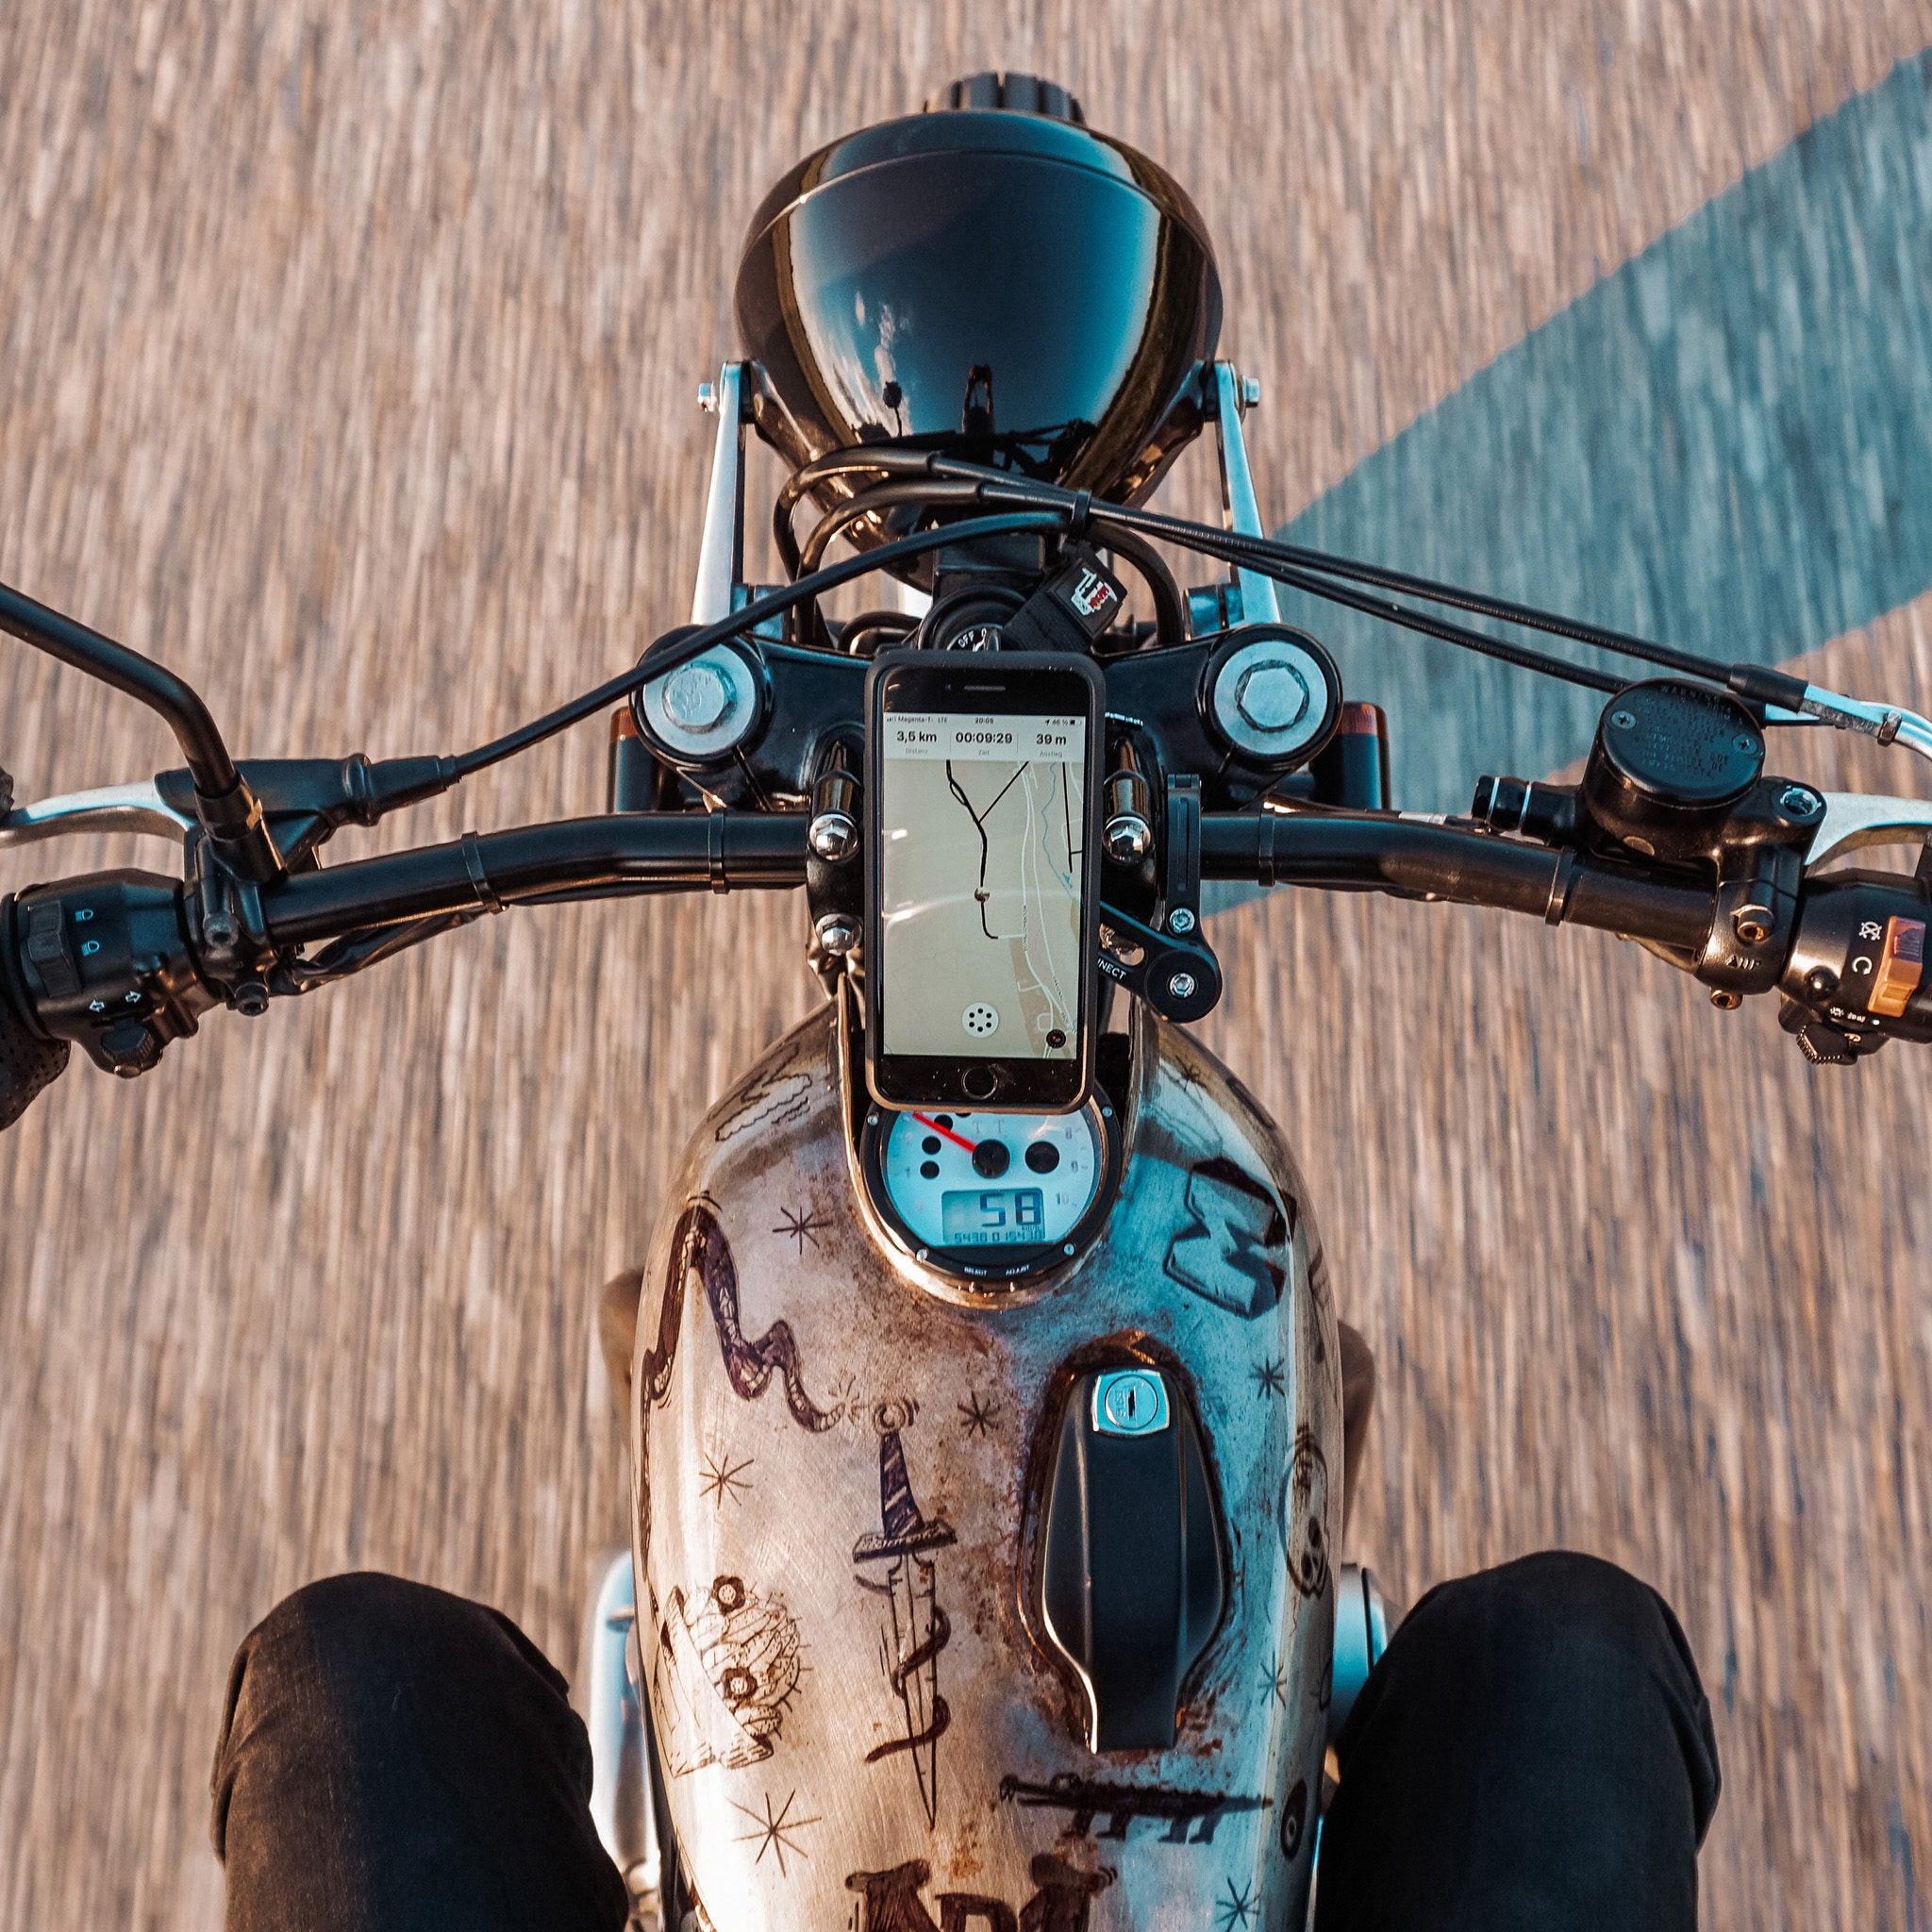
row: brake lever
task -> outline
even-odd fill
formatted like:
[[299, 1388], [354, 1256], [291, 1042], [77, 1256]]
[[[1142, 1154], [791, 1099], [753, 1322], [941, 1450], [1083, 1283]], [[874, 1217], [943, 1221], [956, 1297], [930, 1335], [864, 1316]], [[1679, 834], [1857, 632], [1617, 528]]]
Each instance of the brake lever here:
[[1874, 845], [1932, 839], [1932, 801], [1850, 793], [1824, 792], [1824, 813], [1806, 858], [1807, 869], [1814, 868], [1830, 857]]

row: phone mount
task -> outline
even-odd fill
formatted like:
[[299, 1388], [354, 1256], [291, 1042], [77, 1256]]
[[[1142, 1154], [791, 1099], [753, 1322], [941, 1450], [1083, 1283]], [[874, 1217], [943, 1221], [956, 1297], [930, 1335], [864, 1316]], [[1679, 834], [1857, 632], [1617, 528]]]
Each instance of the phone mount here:
[[1165, 889], [1158, 926], [1143, 923], [1103, 900], [1100, 909], [1100, 971], [1114, 984], [1142, 999], [1165, 1018], [1185, 1024], [1204, 1019], [1219, 1002], [1224, 983], [1218, 960], [1202, 932], [1200, 915], [1201, 791], [1198, 778], [1189, 774], [1169, 779], [1166, 788]]

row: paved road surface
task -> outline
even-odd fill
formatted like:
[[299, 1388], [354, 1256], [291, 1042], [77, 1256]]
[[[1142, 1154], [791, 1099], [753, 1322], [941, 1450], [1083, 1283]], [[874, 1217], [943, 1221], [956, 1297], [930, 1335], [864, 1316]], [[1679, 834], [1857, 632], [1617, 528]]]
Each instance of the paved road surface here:
[[[742, 224], [766, 182], [808, 144], [988, 63], [1050, 71], [1190, 185], [1221, 242], [1232, 353], [1268, 387], [1253, 426], [1258, 481], [1281, 515], [1403, 560], [1456, 563], [1440, 527], [1460, 503], [1469, 573], [1696, 625], [1719, 604], [1777, 612], [1776, 655], [1821, 645], [1847, 683], [1932, 699], [1932, 572], [1915, 545], [1928, 397], [1924, 329], [1903, 339], [1929, 274], [1917, 113], [1932, 8], [1904, 1], [1318, 1], [1149, 8], [721, 3], [712, 7], [15, 3], [0, 22], [0, 575], [180, 666], [250, 752], [413, 751], [470, 744], [630, 658], [688, 599], [709, 428], [691, 396], [730, 347], [724, 297]], [[0, 1919], [10, 1925], [212, 1926], [221, 1915], [204, 1789], [228, 1655], [247, 1624], [308, 1576], [381, 1565], [494, 1600], [568, 1659], [591, 1553], [623, 1531], [621, 1450], [593, 1355], [593, 1286], [638, 1253], [685, 1124], [813, 995], [791, 904], [712, 902], [508, 917], [254, 1026], [225, 1017], [131, 1091], [78, 1069], [0, 1149]], [[1763, 1011], [1716, 1015], [1694, 987], [1613, 941], [1456, 911], [1307, 897], [1225, 915], [1231, 998], [1208, 1029], [1299, 1142], [1324, 1213], [1343, 1310], [1371, 1336], [1385, 1380], [1357, 1541], [1405, 1599], [1440, 1576], [1555, 1541], [1604, 1552], [1655, 1580], [1681, 1609], [1715, 1700], [1727, 1786], [1703, 1867], [1713, 1928], [1932, 1924], [1932, 1223], [1926, 1059], [1808, 1074]], [[146, 717], [11, 649], [0, 653], [0, 757], [29, 796], [151, 771], [166, 748]], [[1501, 741], [1554, 764], [1574, 754], [1574, 720], [1517, 686], [1445, 686], [1432, 660], [1386, 654], [1380, 688], [1430, 693], [1405, 720], [1416, 788]], [[584, 731], [424, 813], [409, 834], [596, 807], [602, 747]], [[1852, 420], [1869, 540], [1818, 592], [1855, 510], [1764, 481], [1731, 396], [1770, 407], [1775, 455]], [[1578, 403], [1579, 370], [1641, 338], [1630, 410]]]

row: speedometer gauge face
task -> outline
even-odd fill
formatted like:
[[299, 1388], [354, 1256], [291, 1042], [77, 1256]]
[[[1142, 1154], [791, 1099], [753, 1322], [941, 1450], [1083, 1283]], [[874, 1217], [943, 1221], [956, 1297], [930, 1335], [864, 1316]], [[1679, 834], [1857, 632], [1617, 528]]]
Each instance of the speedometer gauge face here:
[[890, 1117], [880, 1161], [886, 1196], [906, 1228], [924, 1246], [998, 1264], [1003, 1251], [1063, 1243], [1092, 1207], [1105, 1168], [1105, 1151], [1091, 1108], [1048, 1117], [987, 1112], [902, 1112]]

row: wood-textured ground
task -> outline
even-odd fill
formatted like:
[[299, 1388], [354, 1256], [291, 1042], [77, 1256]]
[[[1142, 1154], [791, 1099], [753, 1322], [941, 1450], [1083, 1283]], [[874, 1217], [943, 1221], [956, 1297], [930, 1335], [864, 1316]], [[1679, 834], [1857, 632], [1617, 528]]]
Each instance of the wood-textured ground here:
[[[1190, 186], [1221, 242], [1232, 351], [1269, 391], [1251, 426], [1263, 494], [1287, 517], [1492, 356], [1932, 35], [1923, 3], [1525, 0], [945, 6], [283, 4], [19, 0], [0, 10], [0, 575], [178, 665], [249, 753], [457, 749], [612, 670], [685, 610], [710, 429], [691, 396], [731, 346], [724, 298], [743, 222], [766, 182], [809, 144], [989, 63], [1054, 73]], [[493, 1600], [568, 1660], [591, 1552], [623, 1532], [621, 1449], [594, 1356], [593, 1287], [636, 1255], [685, 1126], [745, 1059], [812, 1001], [791, 902], [713, 901], [511, 915], [254, 1025], [224, 1015], [131, 1091], [79, 1068], [0, 1145], [0, 1912], [7, 1925], [213, 1926], [221, 1911], [203, 1795], [227, 1657], [247, 1624], [304, 1578], [381, 1565]], [[1932, 1211], [1927, 1061], [1895, 1049], [1854, 1074], [1807, 1072], [1764, 1010], [1717, 1015], [1695, 987], [1612, 941], [1459, 911], [1306, 896], [1235, 912], [1220, 925], [1232, 993], [1208, 1031], [1298, 1142], [1324, 1221], [1342, 1308], [1377, 1348], [1384, 1386], [1357, 1540], [1403, 1599], [1440, 1576], [1553, 1541], [1602, 1551], [1656, 1581], [1680, 1608], [1716, 1703], [1726, 1789], [1703, 1864], [1709, 1926], [1919, 1928], [1932, 1922]], [[10, 647], [0, 652], [0, 757], [28, 796], [144, 774], [169, 756], [147, 717]], [[596, 807], [603, 750], [586, 730], [382, 834], [382, 841]], [[1932, 611], [1915, 606], [1833, 648], [1848, 684], [1932, 699]], [[46, 849], [0, 860], [0, 888], [43, 874]]]

